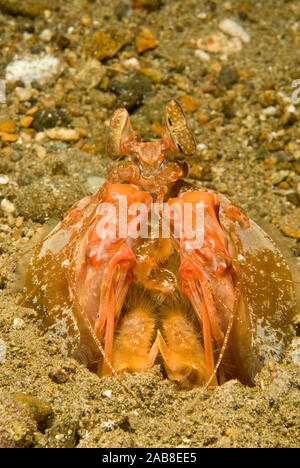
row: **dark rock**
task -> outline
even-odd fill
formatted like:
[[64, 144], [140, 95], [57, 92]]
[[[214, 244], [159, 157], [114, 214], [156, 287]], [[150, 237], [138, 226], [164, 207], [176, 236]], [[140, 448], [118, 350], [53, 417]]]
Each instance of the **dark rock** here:
[[52, 167], [52, 174], [55, 175], [68, 175], [68, 171], [66, 166], [65, 165], [62, 161], [55, 161]]
[[288, 193], [287, 197], [286, 197], [288, 201], [292, 203], [296, 206], [300, 206], [300, 197], [298, 193], [294, 190], [289, 193]]
[[115, 104], [116, 108], [120, 107], [124, 107], [129, 111], [127, 112], [132, 112], [142, 105], [145, 97], [151, 93], [152, 89], [152, 85], [151, 80], [147, 77], [143, 75], [138, 73], [133, 75], [125, 76], [117, 76], [112, 79], [109, 84], [109, 89], [113, 92], [118, 95], [117, 103]]
[[145, 9], [150, 12], [151, 11], [153, 11], [157, 9], [161, 6], [162, 1], [160, 0], [133, 0], [132, 3], [132, 7], [133, 9], [137, 9], [141, 8]]
[[56, 37], [56, 43], [59, 48], [64, 49], [68, 47], [70, 43], [70, 40], [65, 36], [61, 34], [58, 34]]
[[235, 110], [232, 101], [224, 101], [222, 105], [222, 110], [224, 115], [227, 119], [231, 119], [235, 117]]
[[226, 88], [231, 88], [233, 84], [235, 84], [239, 79], [239, 75], [237, 70], [235, 66], [227, 65], [226, 65], [222, 67], [222, 68], [219, 75], [219, 83], [220, 85], [225, 87]]
[[58, 384], [62, 384], [66, 382], [69, 378], [69, 375], [67, 371], [61, 368], [57, 368], [49, 371], [48, 375], [52, 381]]
[[66, 126], [69, 122], [69, 117], [66, 111], [61, 109], [43, 108], [37, 111], [34, 115], [34, 120], [32, 124], [32, 128], [34, 128], [37, 132], [42, 131], [46, 129], [63, 126], [62, 127]]

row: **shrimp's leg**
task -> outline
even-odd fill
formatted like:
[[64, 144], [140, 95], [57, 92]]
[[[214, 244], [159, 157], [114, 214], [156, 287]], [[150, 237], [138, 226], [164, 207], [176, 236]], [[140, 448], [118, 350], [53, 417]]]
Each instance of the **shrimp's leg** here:
[[147, 304], [143, 304], [130, 310], [121, 320], [116, 333], [113, 346], [113, 357], [112, 361], [113, 367], [117, 373], [130, 372], [139, 372], [148, 370], [152, 366], [151, 359], [149, 361], [149, 352], [155, 329], [155, 319], [151, 309]]
[[164, 362], [165, 369], [169, 378], [176, 381], [185, 387], [189, 387], [197, 385], [204, 385], [206, 381], [206, 365], [204, 353], [200, 340], [193, 325], [180, 309], [171, 309], [164, 311], [162, 322], [162, 330], [163, 334], [158, 330], [156, 339], [149, 354], [149, 361], [153, 364], [157, 354], [160, 352]]

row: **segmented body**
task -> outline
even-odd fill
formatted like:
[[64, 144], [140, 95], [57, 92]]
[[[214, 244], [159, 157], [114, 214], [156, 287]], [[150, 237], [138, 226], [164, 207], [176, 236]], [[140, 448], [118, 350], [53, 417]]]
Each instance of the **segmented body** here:
[[[100, 376], [110, 374], [112, 367], [117, 373], [144, 371], [161, 361], [169, 378], [187, 386], [222, 383], [233, 376], [250, 385], [265, 360], [279, 357], [294, 334], [290, 323], [295, 310], [295, 300], [292, 280], [287, 264], [270, 238], [236, 206], [224, 196], [189, 184], [182, 178], [187, 174], [186, 165], [167, 161], [167, 152], [191, 154], [195, 148], [194, 140], [188, 129], [179, 104], [170, 100], [165, 109], [165, 130], [161, 142], [142, 143], [138, 134], [132, 130], [127, 112], [123, 108], [116, 111], [112, 119], [110, 136], [108, 142], [108, 155], [115, 159], [127, 154], [132, 160], [119, 163], [96, 194], [79, 201], [70, 211], [64, 219], [35, 251], [27, 274], [25, 287], [35, 306], [41, 311], [44, 322], [48, 327], [65, 327], [65, 336], [74, 338], [71, 346], [77, 357]], [[196, 210], [201, 207], [203, 232], [200, 245], [197, 235]], [[176, 231], [177, 210], [183, 215], [180, 233]], [[183, 218], [187, 216], [184, 209], [188, 204], [191, 216], [187, 230]], [[108, 229], [118, 221], [114, 235]], [[131, 210], [138, 203], [143, 210]], [[123, 224], [118, 223], [123, 216], [126, 220]], [[157, 211], [153, 219], [153, 206]]]

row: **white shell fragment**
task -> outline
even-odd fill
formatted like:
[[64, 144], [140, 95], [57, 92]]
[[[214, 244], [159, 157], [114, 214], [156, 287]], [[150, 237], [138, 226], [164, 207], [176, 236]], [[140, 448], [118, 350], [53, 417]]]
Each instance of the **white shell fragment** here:
[[4, 185], [8, 184], [9, 180], [9, 177], [6, 175], [0, 175], [0, 185]]
[[237, 37], [230, 38], [218, 30], [217, 32], [209, 36], [199, 38], [197, 41], [197, 48], [203, 51], [203, 50], [210, 53], [216, 54], [220, 53], [230, 55], [239, 52], [242, 48], [242, 41]]
[[243, 42], [248, 43], [250, 40], [250, 35], [246, 32], [244, 28], [234, 21], [230, 19], [223, 19], [219, 24], [219, 28], [225, 33], [231, 36], [236, 37], [242, 40]]
[[20, 330], [24, 329], [25, 325], [25, 323], [23, 319], [19, 318], [14, 318], [13, 323], [13, 328], [16, 330]]
[[43, 85], [55, 78], [62, 70], [62, 65], [58, 58], [49, 54], [44, 54], [37, 56], [38, 55], [27, 54], [21, 59], [17, 59], [10, 63], [6, 68], [6, 80], [16, 82], [14, 81], [22, 80], [25, 85], [29, 86], [33, 81], [37, 81], [39, 84]]
[[49, 42], [52, 38], [53, 37], [53, 33], [50, 29], [47, 29], [43, 30], [40, 34], [40, 39], [45, 42]]
[[125, 60], [124, 60], [123, 64], [126, 69], [130, 71], [140, 70], [140, 64], [138, 60], [134, 57], [133, 57]]
[[198, 58], [203, 61], [205, 62], [209, 62], [211, 59], [210, 55], [206, 52], [200, 49], [196, 49], [194, 54], [196, 58]]
[[3, 212], [7, 214], [12, 214], [15, 210], [15, 205], [7, 199], [3, 198], [5, 199], [2, 199], [0, 206]]

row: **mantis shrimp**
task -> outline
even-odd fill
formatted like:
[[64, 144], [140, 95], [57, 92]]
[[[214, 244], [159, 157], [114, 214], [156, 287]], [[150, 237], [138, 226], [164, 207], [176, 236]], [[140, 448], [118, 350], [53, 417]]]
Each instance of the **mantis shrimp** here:
[[192, 184], [185, 180], [188, 170], [187, 162], [169, 156], [180, 154], [188, 158], [196, 149], [195, 140], [187, 125], [181, 106], [176, 100], [170, 100], [165, 107], [165, 125], [161, 140], [143, 143], [140, 135], [132, 128], [127, 109], [117, 109], [112, 116], [107, 145], [107, 157], [119, 161], [104, 183], [94, 195], [83, 198], [73, 206], [66, 216], [35, 249], [26, 275], [25, 288], [29, 303], [39, 311], [46, 327], [64, 327], [66, 336], [72, 337], [71, 350], [74, 356], [100, 377], [114, 373], [148, 371], [156, 362], [161, 363], [167, 377], [185, 387], [217, 385], [235, 377], [245, 384], [252, 385], [254, 377], [266, 361], [279, 358], [294, 335], [291, 321], [297, 309], [292, 277], [287, 263], [271, 238], [237, 206], [224, 195]]

